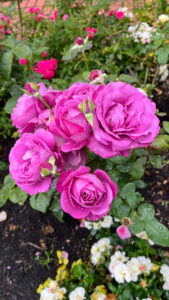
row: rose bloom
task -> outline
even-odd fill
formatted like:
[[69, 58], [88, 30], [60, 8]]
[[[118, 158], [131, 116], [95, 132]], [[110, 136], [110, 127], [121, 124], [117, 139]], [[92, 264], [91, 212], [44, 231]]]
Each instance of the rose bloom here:
[[81, 37], [77, 37], [74, 44], [76, 45], [80, 45], [84, 44], [84, 39]]
[[64, 161], [64, 166], [66, 170], [71, 169], [71, 170], [75, 170], [81, 166], [85, 166], [87, 159], [86, 155], [86, 151], [85, 148], [81, 148], [83, 149], [71, 151], [67, 153], [62, 152], [62, 156]]
[[96, 170], [92, 175], [90, 172], [90, 168], [86, 167], [81, 167], [75, 171], [69, 170], [64, 172], [60, 175], [56, 185], [58, 192], [61, 193], [61, 206], [64, 211], [68, 213], [73, 217], [79, 219], [85, 218], [90, 221], [95, 221], [99, 219], [108, 214], [111, 204], [117, 193], [117, 186], [104, 171], [100, 170]]
[[57, 172], [63, 171], [63, 160], [61, 155], [59, 151], [55, 147], [55, 139], [53, 135], [43, 129], [38, 129], [34, 134], [26, 133], [18, 140], [16, 142], [9, 155], [10, 166], [9, 167], [10, 172], [13, 179], [20, 188], [31, 195], [47, 192], [50, 189], [52, 181], [52, 175], [50, 174], [46, 177], [42, 177], [42, 169], [44, 168], [50, 171], [52, 170], [52, 166], [49, 162], [49, 159], [53, 156], [55, 159], [55, 164]]
[[90, 82], [94, 80], [98, 77], [103, 74], [103, 71], [101, 70], [95, 69], [97, 70], [94, 70], [90, 73], [89, 78], [89, 80]]
[[121, 20], [124, 16], [124, 12], [120, 11], [118, 11], [117, 13], [116, 11], [116, 16], [118, 20]]
[[93, 112], [94, 117], [93, 126], [93, 133], [89, 140], [88, 145], [89, 149], [104, 158], [115, 157], [113, 156], [119, 155], [126, 156], [130, 154], [130, 150], [140, 147], [147, 147], [152, 143], [159, 131], [159, 119], [155, 116], [156, 107], [155, 103], [151, 102], [147, 97], [136, 88], [128, 84], [121, 82], [112, 82], [105, 86], [100, 86], [95, 94], [94, 102], [96, 106], [95, 110]]
[[116, 230], [117, 233], [122, 240], [126, 239], [131, 237], [131, 234], [129, 230], [125, 225], [120, 225], [122, 226], [119, 226]]
[[64, 14], [62, 18], [64, 21], [68, 18], [68, 15], [66, 14]]
[[[12, 122], [13, 120], [12, 125], [18, 128], [20, 133], [22, 134], [26, 132], [33, 132], [38, 128], [42, 127], [46, 129], [48, 124], [44, 125], [51, 116], [51, 112], [40, 100], [36, 98], [31, 95], [23, 94], [18, 100], [16, 107], [14, 108], [12, 113], [11, 116]], [[58, 97], [62, 92], [58, 90], [52, 90], [52, 89], [51, 85], [48, 90], [43, 83], [41, 82], [39, 85], [39, 93], [40, 95], [48, 105], [52, 108], [55, 106]], [[26, 90], [31, 93], [35, 93], [35, 92], [31, 87], [29, 83], [28, 82], [25, 86]]]
[[86, 34], [84, 34], [90, 38], [88, 39], [92, 39], [97, 31], [97, 29], [95, 28], [87, 27], [86, 30]]
[[69, 152], [73, 150], [79, 150], [87, 144], [88, 139], [90, 135], [91, 127], [84, 115], [78, 107], [85, 99], [87, 104], [89, 98], [92, 100], [93, 95], [97, 87], [86, 83], [77, 82], [70, 87], [66, 90], [58, 97], [58, 101], [54, 109], [55, 119], [53, 123], [51, 123], [50, 130], [55, 134], [64, 138], [65, 141], [60, 149], [64, 152]]
[[22, 65], [26, 65], [27, 61], [25, 58], [20, 58], [19, 63]]

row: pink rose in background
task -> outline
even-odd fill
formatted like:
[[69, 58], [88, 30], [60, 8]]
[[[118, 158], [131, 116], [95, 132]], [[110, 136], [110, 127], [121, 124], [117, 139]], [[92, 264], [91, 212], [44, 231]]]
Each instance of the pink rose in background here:
[[108, 14], [110, 16], [114, 15], [115, 13], [115, 11], [114, 10], [110, 10]]
[[131, 237], [131, 234], [129, 230], [126, 226], [122, 225], [120, 226], [116, 229], [116, 231], [117, 233], [122, 240], [126, 239]]
[[64, 162], [64, 166], [66, 170], [71, 169], [71, 170], [75, 170], [81, 166], [85, 166], [87, 159], [86, 152], [85, 148], [81, 148], [83, 149], [71, 151], [67, 153], [64, 153], [63, 151], [62, 155]]
[[26, 65], [27, 61], [25, 58], [20, 58], [19, 63], [22, 65]]
[[6, 35], [10, 35], [10, 31], [11, 30], [7, 29], [5, 30], [4, 31], [5, 36]]
[[101, 70], [96, 70], [98, 69], [94, 70], [90, 73], [89, 78], [89, 80], [90, 82], [94, 80], [98, 77], [102, 75], [103, 73], [103, 71]]
[[80, 45], [84, 44], [84, 39], [81, 37], [77, 37], [75, 43], [75, 45]]
[[39, 61], [37, 65], [37, 69], [34, 65], [33, 68], [33, 70], [38, 73], [42, 74], [44, 79], [46, 79], [51, 80], [55, 75], [55, 74], [57, 67], [57, 60], [53, 58], [49, 59], [51, 60], [47, 60]]
[[18, 140], [16, 142], [9, 155], [10, 167], [9, 166], [10, 172], [12, 177], [20, 188], [31, 195], [47, 192], [50, 188], [52, 183], [52, 175], [50, 174], [44, 178], [42, 175], [42, 169], [44, 168], [50, 171], [52, 170], [52, 166], [49, 162], [49, 160], [52, 156], [55, 158], [55, 162], [56, 170], [60, 173], [63, 169], [63, 160], [61, 155], [59, 151], [55, 147], [55, 138], [51, 133], [46, 131], [42, 129], [38, 129], [34, 134], [26, 133]]
[[37, 22], [40, 22], [41, 19], [44, 18], [44, 14], [41, 12], [40, 11], [37, 17]]
[[152, 143], [159, 131], [159, 119], [155, 116], [156, 109], [156, 105], [152, 102], [142, 93], [136, 88], [128, 84], [121, 82], [112, 82], [105, 86], [100, 86], [95, 94], [94, 101], [96, 107], [93, 113], [94, 117], [93, 128], [93, 133], [89, 140], [88, 145], [89, 149], [104, 158], [112, 157], [118, 155], [126, 156], [130, 154], [130, 150], [140, 147], [147, 147]]
[[116, 16], [118, 20], [121, 20], [124, 16], [124, 12], [120, 11], [118, 11], [117, 13], [116, 11]]
[[60, 175], [56, 185], [56, 188], [59, 193], [61, 193], [61, 206], [64, 211], [68, 213], [73, 217], [77, 219], [85, 218], [90, 221], [94, 221], [98, 220], [104, 216], [108, 214], [113, 200], [116, 196], [117, 192], [117, 186], [104, 171], [100, 170], [96, 170], [92, 175], [90, 172], [90, 168], [86, 167], [81, 167], [75, 171], [68, 170], [64, 172]]
[[68, 18], [68, 15], [66, 14], [64, 14], [62, 18], [64, 21]]
[[[49, 108], [48, 110], [45, 105], [38, 99], [34, 97], [33, 96], [33, 95], [30, 96], [26, 94], [23, 94], [18, 100], [16, 107], [14, 108], [12, 113], [11, 116], [13, 126], [14, 126], [20, 130], [18, 131], [22, 134], [25, 132], [33, 132], [37, 129], [41, 127], [47, 129], [47, 122], [50, 116], [51, 116], [51, 112]], [[39, 93], [40, 95], [48, 105], [52, 108], [55, 106], [58, 97], [62, 92], [58, 90], [52, 90], [52, 89], [51, 85], [48, 90], [43, 83], [41, 82], [39, 85]], [[35, 92], [31, 87], [29, 83], [28, 82], [25, 86], [26, 90], [31, 93], [35, 93]]]
[[95, 28], [87, 27], [86, 30], [87, 33], [85, 35], [89, 37], [89, 39], [92, 39], [97, 31], [97, 29]]
[[53, 123], [51, 123], [50, 130], [55, 134], [64, 138], [65, 142], [60, 149], [64, 152], [69, 152], [73, 150], [78, 150], [84, 147], [86, 144], [90, 135], [91, 127], [84, 115], [78, 107], [85, 99], [88, 102], [89, 97], [92, 100], [93, 95], [97, 87], [90, 85], [90, 84], [78, 82], [74, 84], [60, 95], [54, 111], [55, 115], [55, 119]]
[[42, 55], [42, 57], [46, 57], [47, 56], [47, 52], [45, 50]]

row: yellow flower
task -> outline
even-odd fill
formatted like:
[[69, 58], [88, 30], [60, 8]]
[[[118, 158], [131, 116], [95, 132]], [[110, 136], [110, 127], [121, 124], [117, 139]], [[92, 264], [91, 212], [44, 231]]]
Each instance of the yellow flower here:
[[107, 291], [104, 285], [100, 285], [96, 287], [97, 292], [98, 292], [105, 295], [107, 294]]
[[61, 281], [65, 280], [68, 276], [68, 271], [66, 269], [66, 265], [63, 265], [57, 269], [56, 281]]
[[56, 252], [59, 262], [59, 264], [62, 264], [62, 251], [58, 250]]
[[80, 264], [83, 264], [82, 260], [80, 259], [78, 260], [73, 262], [71, 266], [72, 270], [76, 265]]
[[151, 51], [148, 55], [149, 57], [153, 57], [154, 55], [153, 51], [152, 53]]
[[153, 266], [151, 270], [152, 271], [156, 271], [160, 268], [159, 267], [157, 264], [153, 264]]

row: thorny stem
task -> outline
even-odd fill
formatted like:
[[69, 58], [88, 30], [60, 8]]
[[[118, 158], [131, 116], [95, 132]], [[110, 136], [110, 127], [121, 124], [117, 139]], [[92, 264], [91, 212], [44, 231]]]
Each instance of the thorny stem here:
[[22, 16], [20, 4], [20, 0], [16, 0], [17, 2], [19, 16], [20, 26], [20, 36], [22, 37], [23, 30], [21, 29], [23, 29], [22, 26]]

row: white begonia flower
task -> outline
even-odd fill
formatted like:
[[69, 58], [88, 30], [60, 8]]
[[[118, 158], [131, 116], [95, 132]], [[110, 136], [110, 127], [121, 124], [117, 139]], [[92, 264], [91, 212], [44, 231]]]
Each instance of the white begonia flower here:
[[104, 238], [100, 239], [97, 243], [98, 247], [100, 252], [103, 252], [112, 248], [111, 244], [110, 243], [110, 239], [108, 238]]
[[86, 298], [85, 295], [85, 289], [82, 287], [77, 287], [76, 289], [72, 291], [69, 295], [69, 300], [82, 300]]
[[114, 271], [114, 276], [115, 280], [119, 283], [124, 283], [125, 281], [130, 282], [131, 280], [130, 274], [128, 269], [126, 265], [127, 264], [121, 263], [120, 263], [116, 265]]
[[114, 255], [110, 257], [109, 271], [110, 271], [112, 279], [115, 275], [114, 271], [116, 266], [120, 263], [123, 263], [127, 261], [128, 259], [125, 255], [125, 253], [124, 252], [116, 251]]
[[53, 293], [51, 293], [51, 288], [47, 288], [49, 287], [46, 288], [42, 291], [40, 296], [40, 300], [56, 300], [55, 294]]
[[96, 293], [94, 293], [90, 296], [91, 298], [91, 300], [104, 300], [107, 296], [103, 294], [95, 292]]
[[131, 260], [126, 263], [126, 267], [127, 266], [130, 273], [131, 280], [135, 282], [138, 280], [138, 275], [142, 274], [141, 273], [139, 267], [140, 266], [139, 262], [137, 258], [131, 258]]
[[164, 281], [165, 281], [169, 282], [169, 266], [167, 264], [163, 264], [160, 269], [160, 272], [163, 276]]
[[113, 223], [113, 219], [112, 216], [108, 216], [110, 215], [106, 216], [103, 218], [103, 221], [101, 221], [101, 227], [106, 228], [110, 228]]
[[165, 281], [163, 287], [164, 290], [169, 290], [169, 281]]
[[99, 248], [97, 243], [93, 244], [93, 245], [91, 249], [91, 255], [94, 255], [99, 252]]
[[88, 221], [84, 220], [84, 224], [85, 228], [89, 229], [90, 231], [93, 227], [93, 223]]
[[145, 257], [146, 256], [141, 256], [137, 257], [138, 260], [140, 265], [139, 268], [141, 273], [144, 273], [149, 274], [153, 266], [153, 264], [152, 264], [150, 259]]
[[92, 264], [96, 265], [101, 264], [104, 262], [104, 258], [105, 259], [103, 254], [99, 252], [95, 253], [97, 254], [91, 256], [91, 260]]
[[64, 288], [57, 288], [56, 292], [55, 293], [55, 300], [59, 300], [64, 298], [64, 294], [66, 293], [66, 289]]
[[159, 22], [163, 24], [167, 22], [168, 20], [169, 22], [169, 16], [164, 14], [160, 15], [158, 18]]
[[138, 236], [136, 237], [147, 240], [150, 245], [154, 245], [154, 242], [148, 238], [148, 237], [145, 231], [143, 231], [135, 235]]
[[169, 75], [169, 72], [167, 64], [163, 64], [165, 65], [161, 65], [159, 69], [159, 74], [161, 77], [160, 76], [160, 81], [165, 81]]
[[101, 222], [93, 222], [93, 229], [97, 230], [101, 228]]

